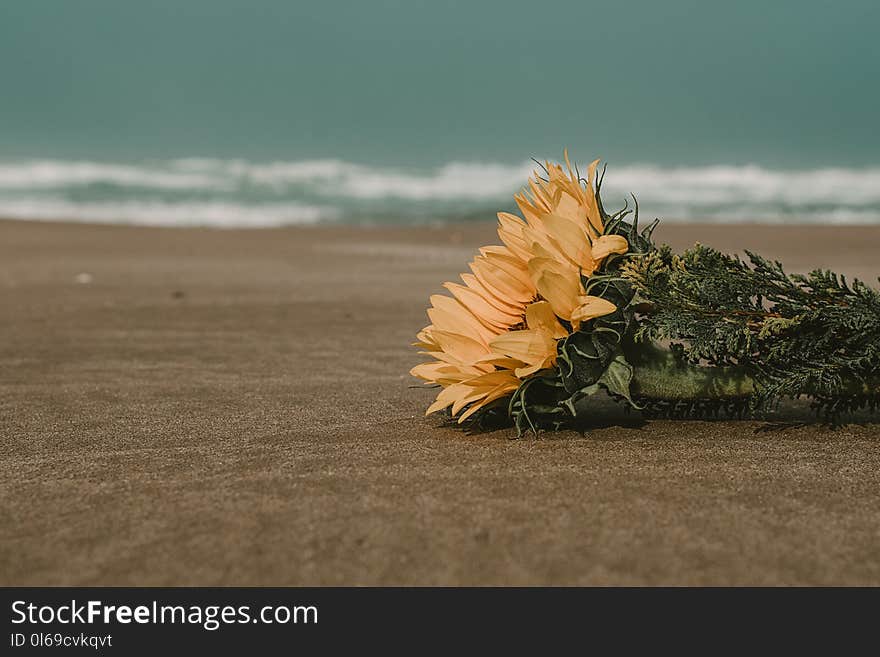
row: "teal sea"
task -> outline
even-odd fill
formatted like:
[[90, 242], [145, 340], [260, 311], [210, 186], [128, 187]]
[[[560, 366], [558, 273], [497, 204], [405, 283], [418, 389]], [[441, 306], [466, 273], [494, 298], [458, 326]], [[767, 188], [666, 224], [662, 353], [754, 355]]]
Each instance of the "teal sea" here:
[[492, 1], [438, 2], [255, 0], [11, 0], [0, 7], [0, 217], [161, 225], [263, 226], [327, 222], [427, 222], [490, 219], [497, 210], [511, 210], [512, 196], [535, 166], [531, 159], [559, 159], [565, 147], [582, 166], [599, 156], [609, 164], [603, 189], [607, 205], [617, 207], [634, 193], [645, 215], [675, 221], [880, 223], [880, 39], [880, 3], [864, 0], [713, 3], [672, 0], [665, 2]]

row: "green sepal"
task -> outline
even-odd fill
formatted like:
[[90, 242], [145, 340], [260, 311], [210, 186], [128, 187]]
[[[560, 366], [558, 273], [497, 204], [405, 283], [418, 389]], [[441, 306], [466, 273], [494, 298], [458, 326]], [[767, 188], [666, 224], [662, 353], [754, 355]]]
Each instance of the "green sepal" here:
[[630, 390], [630, 385], [633, 379], [633, 368], [621, 352], [610, 362], [608, 367], [598, 382], [598, 385], [604, 386], [609, 392], [624, 398], [634, 407], [638, 408], [637, 404], [632, 400]]

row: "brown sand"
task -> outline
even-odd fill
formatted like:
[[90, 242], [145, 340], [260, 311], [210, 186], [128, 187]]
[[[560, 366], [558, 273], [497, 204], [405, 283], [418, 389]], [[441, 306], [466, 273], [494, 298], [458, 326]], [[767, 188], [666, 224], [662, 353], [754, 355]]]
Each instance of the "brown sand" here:
[[[493, 240], [491, 225], [439, 229], [331, 228], [242, 231], [176, 230], [0, 222], [0, 584], [233, 585], [426, 584], [880, 584], [880, 425], [860, 424], [833, 431], [814, 425], [780, 428], [758, 421], [622, 423], [604, 415], [593, 432], [511, 441], [509, 431], [471, 437], [421, 415], [433, 393], [413, 388], [406, 371], [420, 358], [407, 345], [424, 322], [426, 297], [462, 269], [475, 246]], [[794, 270], [823, 265], [873, 280], [879, 272], [879, 228], [666, 227], [658, 235], [680, 248], [698, 240], [726, 249], [754, 248], [785, 260]]]

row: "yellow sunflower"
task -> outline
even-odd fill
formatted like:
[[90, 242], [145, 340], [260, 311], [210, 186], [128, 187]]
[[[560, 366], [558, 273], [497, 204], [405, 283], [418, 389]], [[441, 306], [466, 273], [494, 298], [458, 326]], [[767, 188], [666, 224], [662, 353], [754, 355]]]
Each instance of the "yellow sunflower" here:
[[427, 313], [431, 324], [419, 332], [417, 346], [432, 360], [412, 368], [412, 375], [443, 388], [425, 414], [451, 407], [451, 412], [461, 422], [486, 405], [515, 391], [527, 376], [556, 364], [556, 342], [568, 334], [560, 319], [577, 329], [581, 322], [612, 313], [617, 308], [605, 299], [585, 294], [580, 275], [590, 276], [611, 253], [625, 253], [629, 247], [625, 237], [603, 234], [603, 221], [592, 185], [598, 160], [590, 164], [585, 184], [574, 174], [566, 153], [564, 167], [546, 162], [546, 180], [536, 170], [527, 188], [514, 197], [524, 219], [509, 213], [499, 213], [498, 234], [504, 246], [484, 246], [461, 278], [463, 284], [448, 282], [443, 285], [453, 296], [432, 295]]

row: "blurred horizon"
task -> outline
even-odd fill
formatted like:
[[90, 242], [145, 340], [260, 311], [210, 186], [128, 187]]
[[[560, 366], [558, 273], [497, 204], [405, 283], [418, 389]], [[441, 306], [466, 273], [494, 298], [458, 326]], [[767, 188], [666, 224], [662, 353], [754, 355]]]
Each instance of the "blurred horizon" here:
[[602, 3], [553, 0], [542, 4], [492, 1], [291, 3], [280, 0], [155, 0], [150, 2], [31, 0], [5, 3], [0, 13], [0, 216], [167, 223], [269, 225], [355, 218], [409, 220], [484, 216], [525, 184], [529, 157], [560, 159], [564, 147], [582, 165], [599, 156], [609, 161], [609, 189], [620, 198], [633, 191], [650, 213], [672, 213], [676, 219], [880, 222], [880, 138], [874, 124], [880, 112], [878, 78], [880, 5], [868, 1], [703, 3], [691, 1]]

